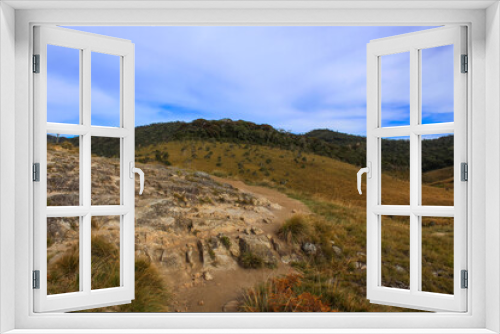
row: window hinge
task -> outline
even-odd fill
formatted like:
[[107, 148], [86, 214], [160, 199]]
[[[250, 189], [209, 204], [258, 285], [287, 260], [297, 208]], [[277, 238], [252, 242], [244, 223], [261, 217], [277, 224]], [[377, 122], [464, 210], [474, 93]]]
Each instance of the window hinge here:
[[40, 73], [40, 55], [38, 54], [34, 54], [33, 57], [33, 73]]
[[468, 287], [468, 271], [466, 270], [461, 270], [461, 288], [463, 289], [467, 289]]
[[461, 73], [468, 73], [468, 55], [462, 54], [461, 57]]
[[34, 163], [33, 166], [33, 181], [35, 182], [39, 182], [40, 180], [40, 164], [38, 163]]
[[40, 289], [40, 271], [38, 270], [34, 270], [32, 280], [33, 278], [33, 283], [32, 285], [33, 289]]
[[468, 181], [468, 164], [466, 163], [461, 163], [461, 181]]

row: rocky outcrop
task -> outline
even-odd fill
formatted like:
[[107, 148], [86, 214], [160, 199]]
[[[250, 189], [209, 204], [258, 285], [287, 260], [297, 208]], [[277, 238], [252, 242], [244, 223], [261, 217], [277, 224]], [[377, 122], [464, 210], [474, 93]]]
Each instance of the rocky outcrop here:
[[268, 267], [276, 267], [278, 262], [277, 258], [273, 250], [272, 244], [268, 238], [264, 236], [257, 236], [250, 235], [246, 236], [241, 236], [239, 239], [240, 253], [240, 257], [246, 254], [251, 254], [262, 260], [263, 264]]

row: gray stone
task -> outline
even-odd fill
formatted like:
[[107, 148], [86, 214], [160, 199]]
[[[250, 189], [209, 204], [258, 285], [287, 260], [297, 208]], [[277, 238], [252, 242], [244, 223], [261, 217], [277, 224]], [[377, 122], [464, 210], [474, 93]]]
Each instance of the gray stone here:
[[303, 252], [307, 254], [308, 255], [315, 255], [317, 251], [317, 246], [311, 243], [307, 242], [303, 244], [301, 248]]
[[396, 264], [395, 266], [396, 272], [401, 273], [406, 273], [406, 269], [401, 266]]
[[194, 175], [201, 178], [210, 179], [210, 175], [204, 172], [203, 172], [198, 171], [194, 173]]
[[339, 257], [343, 255], [343, 252], [341, 248], [337, 246], [333, 245], [335, 246], [332, 246], [334, 253]]

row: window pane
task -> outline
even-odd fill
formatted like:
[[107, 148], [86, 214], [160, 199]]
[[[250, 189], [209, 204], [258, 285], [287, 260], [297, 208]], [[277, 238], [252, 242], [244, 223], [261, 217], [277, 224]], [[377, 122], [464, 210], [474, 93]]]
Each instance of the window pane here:
[[47, 294], [59, 294], [79, 291], [79, 235], [80, 217], [66, 217], [64, 218], [47, 218]]
[[47, 206], [76, 206], [80, 205], [79, 194], [80, 169], [79, 142], [79, 136], [63, 134], [47, 134]]
[[382, 174], [381, 181], [381, 205], [410, 205], [410, 197], [409, 193], [410, 189], [410, 165], [410, 141], [409, 137], [392, 137], [381, 139], [381, 170]]
[[442, 135], [425, 135], [421, 136], [422, 186], [422, 205], [454, 206], [454, 134], [444, 134]]
[[78, 124], [80, 123], [80, 50], [52, 45], [47, 45], [47, 122]]
[[93, 126], [105, 126], [120, 127], [120, 57], [118, 56], [92, 52], [91, 59], [91, 122]]
[[120, 138], [96, 137], [91, 137], [92, 166], [92, 198], [91, 205], [120, 205]]
[[404, 216], [381, 216], [381, 260], [382, 276], [381, 278], [382, 286], [405, 289], [409, 289], [410, 283], [410, 217]]
[[453, 53], [453, 44], [447, 46], [443, 46], [421, 50], [421, 102], [422, 100], [421, 121], [422, 124], [450, 122], [454, 122], [454, 73], [453, 68], [454, 64]]
[[454, 222], [453, 218], [435, 217], [421, 217], [422, 225], [422, 291], [450, 294], [453, 294], [454, 274]]
[[91, 242], [91, 260], [92, 272], [91, 285], [92, 289], [99, 289], [116, 287], [120, 287], [120, 216], [93, 216], [91, 219], [92, 237]]
[[397, 54], [381, 56], [381, 123], [382, 127], [400, 126], [405, 126], [410, 124], [410, 109], [409, 105], [410, 93], [410, 59], [409, 52], [406, 52]]

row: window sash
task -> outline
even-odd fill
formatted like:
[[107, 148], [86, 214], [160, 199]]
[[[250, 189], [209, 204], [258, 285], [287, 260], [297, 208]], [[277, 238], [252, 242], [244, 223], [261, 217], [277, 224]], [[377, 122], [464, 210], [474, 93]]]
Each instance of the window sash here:
[[[454, 311], [465, 312], [467, 308], [467, 289], [461, 289], [460, 280], [460, 271], [467, 268], [467, 184], [456, 178], [460, 175], [460, 162], [467, 162], [467, 125], [466, 121], [467, 95], [467, 76], [460, 73], [460, 56], [467, 53], [465, 40], [466, 28], [456, 26], [439, 28], [376, 40], [369, 43], [367, 50], [367, 160], [372, 166], [372, 176], [367, 182], [367, 298], [376, 303], [427, 310]], [[420, 85], [421, 49], [454, 44], [454, 123], [420, 124], [421, 90]], [[422, 278], [421, 257], [422, 252], [420, 219], [424, 216], [454, 217], [454, 295], [447, 295], [420, 291]], [[421, 157], [420, 136], [426, 134], [442, 134], [454, 132], [454, 207], [446, 207], [424, 206], [420, 205], [421, 188]], [[410, 126], [381, 128], [380, 61], [381, 56], [403, 52], [410, 52]], [[381, 215], [410, 216], [410, 290], [392, 288], [381, 286], [381, 228]], [[389, 205], [381, 205], [381, 137], [410, 136], [410, 205], [403, 206]]]
[[[134, 181], [129, 176], [130, 162], [134, 161], [134, 82], [134, 45], [128, 41], [67, 29], [40, 26], [35, 28], [34, 45], [34, 53], [40, 55], [40, 73], [34, 74], [34, 161], [40, 163], [40, 182], [34, 183], [34, 270], [40, 270], [40, 289], [33, 290], [35, 312], [71, 311], [127, 303], [134, 298], [134, 283], [135, 279], [134, 266], [134, 212], [135, 208], [134, 189]], [[47, 123], [47, 48], [48, 44], [80, 50], [80, 124]], [[79, 288], [80, 292], [47, 295], [47, 217], [80, 217], [79, 240]], [[60, 133], [80, 136], [80, 187], [80, 206], [47, 207], [47, 133]], [[91, 126], [91, 52], [98, 52], [120, 56], [120, 101], [120, 128]], [[106, 215], [120, 215], [120, 286], [106, 289], [92, 290], [91, 283], [91, 217]], [[120, 138], [120, 205], [95, 206], [91, 204], [91, 136]]]

